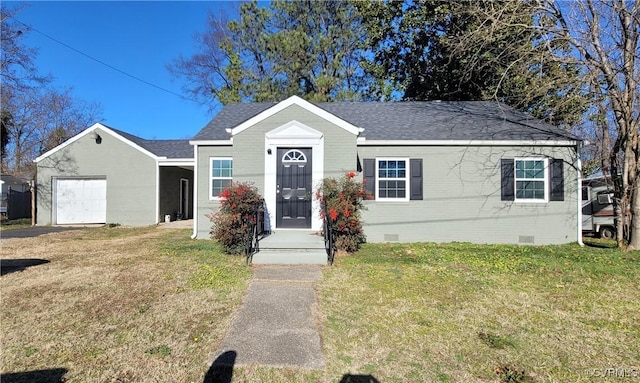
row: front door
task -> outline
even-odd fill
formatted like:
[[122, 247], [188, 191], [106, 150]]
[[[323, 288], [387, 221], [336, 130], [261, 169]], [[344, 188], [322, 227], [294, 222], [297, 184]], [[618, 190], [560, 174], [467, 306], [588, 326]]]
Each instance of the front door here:
[[277, 153], [276, 209], [276, 228], [311, 228], [312, 192], [312, 167], [311, 156], [312, 152], [311, 148], [278, 148]]

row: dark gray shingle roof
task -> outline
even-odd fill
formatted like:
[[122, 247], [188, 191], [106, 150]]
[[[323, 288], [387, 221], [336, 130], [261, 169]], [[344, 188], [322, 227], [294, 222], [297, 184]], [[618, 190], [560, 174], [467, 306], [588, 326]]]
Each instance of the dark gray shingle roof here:
[[249, 119], [271, 107], [276, 105], [276, 103], [270, 102], [262, 102], [260, 103], [242, 103], [228, 104], [198, 133], [194, 136], [194, 140], [228, 140], [230, 136], [225, 129], [231, 129]]
[[7, 185], [20, 185], [27, 184], [30, 182], [12, 175], [3, 174], [1, 175], [0, 176], [0, 180], [4, 181]]
[[107, 127], [120, 135], [152, 153], [158, 156], [177, 159], [178, 158], [193, 158], [194, 153], [193, 148], [186, 139], [182, 140], [173, 139], [169, 140], [147, 140], [111, 127]]
[[[366, 129], [362, 135], [368, 140], [576, 140], [576, 137], [555, 126], [540, 121], [501, 103], [488, 101], [444, 102], [435, 101], [423, 102], [341, 102], [319, 103], [315, 105], [358, 127]], [[240, 103], [227, 105], [195, 136], [193, 140], [227, 140], [229, 136], [225, 129], [234, 127], [274, 105], [276, 103]]]

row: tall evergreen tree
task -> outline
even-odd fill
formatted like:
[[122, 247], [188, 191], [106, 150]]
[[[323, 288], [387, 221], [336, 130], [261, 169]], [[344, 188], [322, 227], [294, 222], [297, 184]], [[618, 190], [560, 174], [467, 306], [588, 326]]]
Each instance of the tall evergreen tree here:
[[365, 40], [365, 30], [358, 10], [352, 2], [335, 0], [317, 1], [289, 1], [275, 0], [267, 8], [259, 6], [256, 1], [240, 5], [240, 19], [227, 22], [210, 14], [207, 32], [197, 36], [200, 52], [188, 58], [178, 58], [169, 68], [177, 76], [185, 78], [189, 81], [188, 92], [210, 104], [246, 101], [279, 101], [291, 95], [298, 95], [313, 101], [344, 100], [359, 100], [367, 97], [368, 76], [359, 65], [365, 54], [362, 44]]

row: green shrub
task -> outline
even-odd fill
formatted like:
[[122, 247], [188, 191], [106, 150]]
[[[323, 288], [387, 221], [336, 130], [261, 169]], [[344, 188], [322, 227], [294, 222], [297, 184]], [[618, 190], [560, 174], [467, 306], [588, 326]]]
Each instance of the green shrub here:
[[248, 222], [257, 207], [263, 199], [254, 185], [247, 183], [232, 183], [220, 193], [220, 209], [207, 215], [207, 216], [213, 224], [210, 234], [211, 238], [219, 242], [222, 246], [225, 253], [232, 254], [240, 254], [244, 252], [245, 241]]
[[339, 179], [333, 178], [326, 178], [318, 188], [314, 196], [320, 201], [322, 218], [325, 219], [324, 212], [324, 205], [327, 204], [328, 220], [330, 227], [335, 234], [335, 239], [338, 250], [349, 252], [354, 252], [358, 250], [361, 244], [365, 242], [366, 238], [363, 231], [360, 211], [364, 209], [363, 200], [369, 197], [363, 183], [355, 180], [356, 172], [349, 172]]

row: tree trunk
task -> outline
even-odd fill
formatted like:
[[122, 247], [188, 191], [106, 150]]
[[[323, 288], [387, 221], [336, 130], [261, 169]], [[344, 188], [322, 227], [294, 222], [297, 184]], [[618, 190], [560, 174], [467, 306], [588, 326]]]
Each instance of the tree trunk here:
[[631, 214], [630, 219], [631, 219], [630, 226], [629, 241], [628, 250], [640, 250], [640, 186], [637, 178], [636, 177], [634, 184], [631, 185], [632, 189], [630, 205]]

